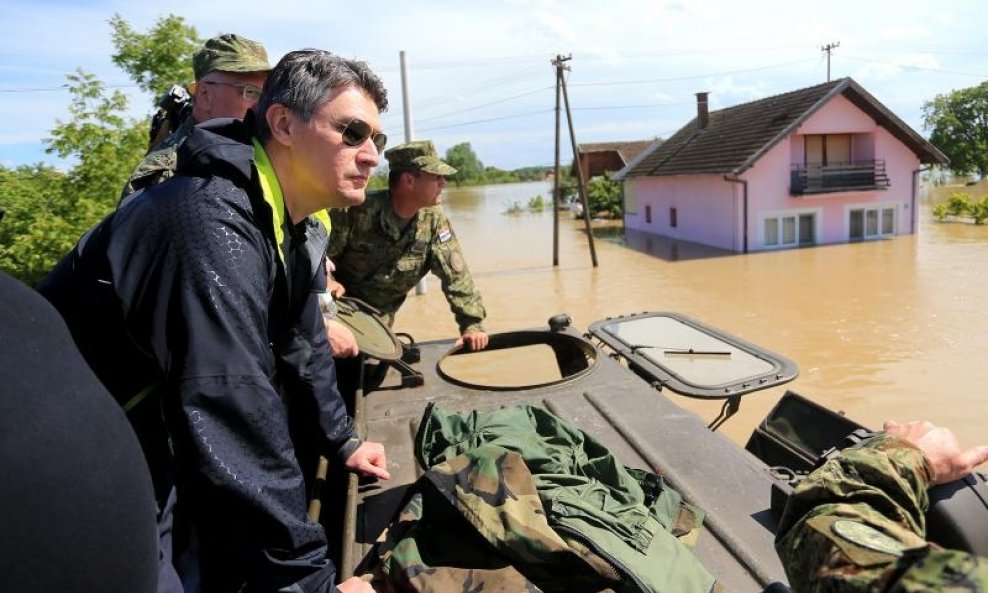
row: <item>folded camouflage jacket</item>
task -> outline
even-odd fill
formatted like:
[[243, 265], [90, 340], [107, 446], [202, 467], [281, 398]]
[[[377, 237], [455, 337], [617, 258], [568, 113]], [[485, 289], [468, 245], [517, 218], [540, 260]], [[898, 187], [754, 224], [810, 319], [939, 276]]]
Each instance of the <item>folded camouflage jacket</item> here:
[[430, 468], [413, 487], [406, 505], [381, 540], [374, 572], [377, 591], [457, 592], [468, 591], [524, 591], [571, 592], [607, 590], [648, 593], [708, 592], [720, 588], [686, 545], [696, 539], [703, 514], [689, 505], [656, 474], [626, 468], [599, 442], [544, 409], [528, 406], [458, 414], [428, 406], [416, 439], [416, 455], [424, 468]]

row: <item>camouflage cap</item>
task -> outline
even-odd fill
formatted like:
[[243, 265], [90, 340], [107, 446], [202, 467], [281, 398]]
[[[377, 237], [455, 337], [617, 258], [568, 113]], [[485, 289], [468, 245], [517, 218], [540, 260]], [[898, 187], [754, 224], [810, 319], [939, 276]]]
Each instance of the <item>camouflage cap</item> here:
[[193, 55], [193, 66], [195, 79], [199, 80], [211, 72], [216, 70], [230, 72], [266, 72], [272, 69], [268, 61], [267, 53], [263, 45], [257, 42], [235, 34], [223, 34], [206, 41], [202, 48]]
[[411, 142], [391, 148], [384, 153], [391, 171], [421, 171], [442, 176], [447, 176], [455, 174], [457, 170], [440, 159], [437, 151], [432, 141], [424, 140]]

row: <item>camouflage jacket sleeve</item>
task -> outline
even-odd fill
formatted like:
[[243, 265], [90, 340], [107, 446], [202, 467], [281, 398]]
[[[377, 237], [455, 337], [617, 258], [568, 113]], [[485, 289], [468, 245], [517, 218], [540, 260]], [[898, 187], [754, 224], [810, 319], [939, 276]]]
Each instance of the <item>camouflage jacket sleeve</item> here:
[[484, 331], [482, 323], [487, 314], [480, 294], [475, 285], [467, 265], [457, 238], [448, 219], [440, 208], [436, 214], [436, 227], [430, 248], [430, 269], [441, 281], [442, 289], [454, 315], [461, 334], [474, 331]]
[[350, 231], [350, 223], [347, 209], [337, 208], [333, 208], [328, 210], [331, 222], [331, 228], [327, 250], [327, 255], [331, 260], [342, 253], [345, 249], [349, 239]]
[[927, 491], [932, 473], [922, 453], [906, 441], [887, 435], [879, 435], [829, 461], [800, 483], [787, 506], [779, 527], [776, 544], [794, 592], [839, 592], [988, 591], [988, 560], [963, 552], [942, 549], [925, 541], [925, 511], [929, 505]]
[[125, 185], [120, 196], [121, 200], [135, 191], [163, 182], [174, 175], [177, 167], [177, 149], [180, 144], [194, 129], [194, 123], [190, 116], [184, 120], [182, 124], [157, 147], [146, 155], [134, 170]]

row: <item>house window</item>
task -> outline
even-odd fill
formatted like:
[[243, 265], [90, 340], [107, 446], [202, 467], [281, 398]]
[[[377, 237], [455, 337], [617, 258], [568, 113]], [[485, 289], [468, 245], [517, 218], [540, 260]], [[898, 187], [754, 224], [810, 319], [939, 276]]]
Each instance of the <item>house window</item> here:
[[816, 214], [812, 213], [793, 213], [795, 214], [769, 217], [764, 218], [764, 246], [769, 247], [790, 247], [815, 244]]
[[852, 140], [850, 134], [834, 134], [830, 135], [805, 135], [805, 165], [833, 166], [841, 164], [847, 164], [851, 162], [851, 152]]
[[893, 205], [888, 207], [858, 208], [850, 210], [848, 223], [849, 235], [849, 240], [859, 240], [894, 235], [896, 231], [896, 209]]
[[676, 228], [678, 224], [677, 212], [677, 208], [671, 207], [669, 210], [669, 226], [672, 228]]
[[651, 205], [646, 205], [645, 208], [645, 221], [647, 224], [651, 224], [652, 220], [652, 214]]

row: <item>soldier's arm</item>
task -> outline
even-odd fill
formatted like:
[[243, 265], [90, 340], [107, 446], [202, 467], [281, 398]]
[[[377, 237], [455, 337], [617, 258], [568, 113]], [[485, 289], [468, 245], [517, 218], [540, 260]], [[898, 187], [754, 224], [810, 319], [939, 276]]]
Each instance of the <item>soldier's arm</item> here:
[[457, 322], [461, 335], [473, 333], [484, 333], [483, 323], [486, 313], [482, 298], [474, 283], [456, 236], [446, 216], [440, 216], [437, 225], [437, 232], [431, 244], [430, 268], [433, 273], [440, 278], [443, 291]]
[[924, 513], [928, 505], [927, 489], [937, 478], [935, 467], [914, 442], [889, 434], [882, 434], [844, 452], [814, 472], [798, 486], [787, 507], [775, 543], [795, 592], [823, 591], [842, 592], [875, 591], [941, 591], [957, 585], [961, 591], [988, 591], [988, 565], [985, 560], [963, 552], [939, 549], [925, 541]]
[[331, 222], [331, 229], [327, 251], [327, 255], [331, 260], [343, 253], [349, 240], [350, 232], [350, 223], [347, 209], [342, 209], [334, 208], [328, 210]]

